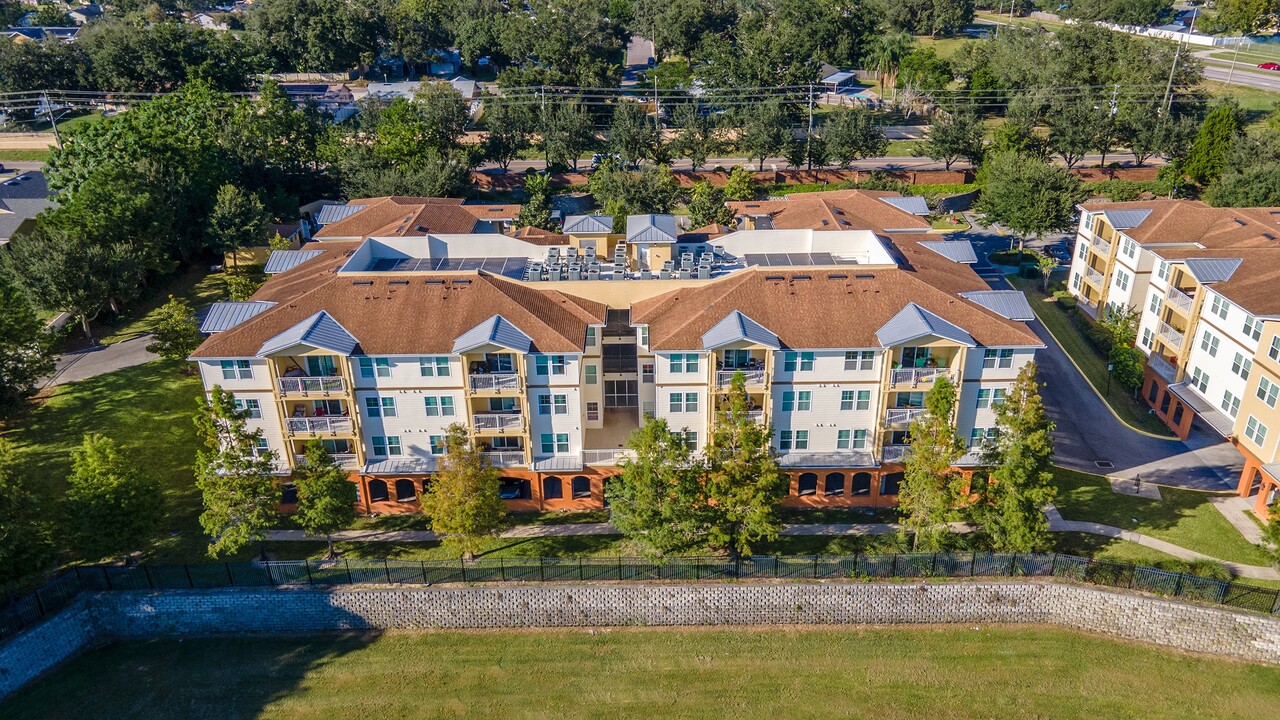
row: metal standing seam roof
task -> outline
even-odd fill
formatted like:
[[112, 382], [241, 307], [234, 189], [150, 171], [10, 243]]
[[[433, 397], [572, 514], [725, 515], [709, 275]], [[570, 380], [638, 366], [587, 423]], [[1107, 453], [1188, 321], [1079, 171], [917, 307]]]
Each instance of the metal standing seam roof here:
[[843, 451], [841, 452], [815, 453], [786, 453], [778, 456], [778, 463], [780, 467], [789, 468], [850, 468], [873, 467], [877, 465], [871, 452], [861, 451]]
[[929, 249], [956, 263], [969, 264], [977, 262], [977, 257], [974, 249], [970, 241], [963, 240], [961, 241], [924, 241], [917, 243], [922, 247]]
[[1168, 390], [1181, 400], [1216, 431], [1225, 438], [1230, 438], [1235, 423], [1224, 414], [1218, 411], [1212, 403], [1202, 397], [1185, 382], [1169, 384]]
[[265, 357], [298, 345], [305, 345], [338, 353], [344, 356], [350, 356], [359, 344], [353, 336], [325, 311], [320, 311], [271, 338], [264, 342], [257, 354], [258, 357]]
[[263, 270], [264, 274], [275, 274], [287, 271], [317, 256], [323, 254], [324, 250], [315, 249], [307, 250], [276, 250], [270, 253]]
[[528, 353], [533, 344], [531, 338], [506, 319], [500, 315], [495, 315], [457, 337], [451, 350], [454, 355], [487, 345], [495, 345], [524, 353]]
[[319, 225], [328, 225], [346, 218], [364, 209], [367, 206], [358, 204], [332, 204], [323, 206], [317, 216], [316, 221]]
[[562, 230], [564, 234], [585, 234], [612, 233], [613, 217], [604, 215], [569, 215], [565, 219]]
[[849, 71], [838, 71], [822, 78], [821, 82], [826, 83], [840, 83], [852, 79], [856, 79], [856, 73]]
[[977, 343], [967, 331], [913, 303], [909, 303], [875, 332], [882, 347], [891, 347], [929, 335], [933, 335], [954, 341], [973, 348]]
[[363, 470], [363, 474], [374, 475], [391, 475], [422, 474], [434, 472], [437, 468], [437, 460], [433, 457], [415, 457], [411, 458], [393, 458], [382, 460], [374, 460], [366, 464]]
[[1280, 463], [1269, 463], [1261, 466], [1261, 469], [1271, 477], [1276, 480], [1280, 481]]
[[922, 216], [926, 216], [930, 214], [926, 199], [922, 196], [883, 196], [878, 198], [884, 202], [912, 215]]
[[1240, 258], [1187, 258], [1183, 262], [1196, 280], [1200, 284], [1219, 282], [1224, 282], [1230, 279], [1236, 270], [1244, 261]]
[[208, 310], [200, 326], [200, 333], [211, 334], [228, 330], [241, 324], [276, 305], [274, 302], [260, 301], [249, 301], [245, 302], [215, 302]]
[[961, 292], [961, 296], [992, 311], [1001, 316], [1011, 320], [1020, 321], [1030, 321], [1036, 318], [1024, 292], [1010, 290], [993, 290], [983, 291]]
[[1151, 213], [1152, 209], [1107, 209], [1100, 212], [1114, 229], [1119, 230], [1131, 229], [1139, 226]]
[[735, 310], [702, 335], [703, 348], [709, 350], [736, 342], [749, 342], [775, 350], [781, 347], [778, 336], [739, 311]]
[[678, 231], [674, 215], [665, 215], [648, 214], [628, 216], [626, 240], [630, 243], [674, 243], [677, 239]]

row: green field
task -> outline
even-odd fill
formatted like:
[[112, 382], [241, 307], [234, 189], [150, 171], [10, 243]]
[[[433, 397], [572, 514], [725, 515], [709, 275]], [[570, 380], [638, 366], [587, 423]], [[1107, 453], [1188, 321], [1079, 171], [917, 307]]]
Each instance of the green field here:
[[0, 148], [0, 163], [7, 162], [48, 162], [52, 154], [52, 150], [22, 149], [6, 149]]
[[980, 718], [1255, 718], [1272, 716], [1280, 705], [1280, 668], [1206, 658], [1043, 627], [962, 627], [903, 628], [649, 629], [434, 632], [286, 637], [184, 639], [124, 643], [82, 655], [0, 706], [0, 716], [48, 720], [106, 718], [161, 720], [455, 718], [875, 718], [880, 720]]

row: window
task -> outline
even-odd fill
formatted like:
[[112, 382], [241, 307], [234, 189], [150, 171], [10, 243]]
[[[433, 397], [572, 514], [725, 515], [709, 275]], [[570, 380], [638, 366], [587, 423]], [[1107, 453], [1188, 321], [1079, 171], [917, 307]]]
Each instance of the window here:
[[385, 481], [377, 479], [373, 479], [368, 482], [369, 494], [369, 500], [372, 502], [382, 502], [389, 501], [388, 487]]
[[1246, 315], [1243, 327], [1244, 334], [1256, 342], [1260, 338], [1263, 323], [1250, 315]]
[[654, 382], [654, 369], [655, 367], [653, 363], [646, 363], [641, 365], [641, 381], [650, 383]]
[[381, 457], [401, 455], [402, 451], [400, 439], [398, 436], [372, 436], [373, 455]]
[[830, 496], [839, 496], [844, 494], [844, 477], [843, 473], [833, 472], [826, 475], [824, 483], [824, 494]]
[[1117, 268], [1115, 272], [1115, 284], [1121, 291], [1125, 291], [1128, 289], [1130, 277], [1126, 272]]
[[852, 430], [839, 430], [837, 434], [837, 443], [836, 445], [837, 449], [850, 449]]
[[647, 325], [639, 327], [639, 343], [643, 346], [649, 346], [649, 329]]
[[1280, 361], [1280, 335], [1278, 335], [1272, 339], [1268, 353], [1269, 358], [1276, 361]]
[[425, 377], [446, 377], [450, 375], [449, 364], [449, 357], [440, 356], [436, 357], [419, 357], [420, 376]]
[[837, 449], [863, 449], [866, 445], [867, 430], [863, 429], [857, 430], [839, 430], [837, 436]]
[[566, 433], [543, 433], [540, 438], [541, 450], [542, 454], [569, 453], [569, 435]]
[[686, 448], [691, 451], [696, 451], [698, 444], [698, 433], [695, 431], [684, 431], [682, 434], [678, 432], [676, 434], [681, 436]]
[[991, 393], [991, 389], [979, 389], [977, 396], [977, 408], [988, 408], [990, 405]]
[[844, 368], [846, 371], [853, 370], [873, 370], [875, 355], [874, 351], [846, 351], [845, 356]]
[[516, 410], [516, 399], [513, 397], [505, 397], [503, 398], [489, 398], [487, 404], [489, 412], [511, 412]]
[[854, 473], [852, 480], [851, 495], [869, 495], [871, 490], [872, 474], [865, 472]]
[[397, 412], [394, 397], [365, 397], [367, 416], [371, 418], [380, 417], [397, 417]]
[[585, 384], [594, 385], [598, 383], [598, 366], [594, 364], [585, 364]]
[[1157, 265], [1157, 276], [1162, 280], [1167, 281], [1169, 277], [1170, 266], [1166, 261], [1160, 260]]
[[390, 362], [389, 358], [379, 358], [361, 357], [359, 360], [359, 368], [361, 377], [367, 379], [377, 377], [391, 377], [391, 371]]
[[1161, 309], [1162, 304], [1162, 300], [1159, 293], [1153, 293], [1150, 299], [1148, 311], [1158, 315]]
[[591, 488], [589, 478], [580, 475], [571, 478], [571, 491], [573, 499], [582, 499], [591, 497]]
[[1245, 436], [1259, 446], [1263, 445], [1265, 441], [1267, 433], [1267, 427], [1261, 423], [1253, 416], [1249, 416], [1246, 426], [1245, 432]]
[[586, 346], [592, 346], [596, 345], [597, 337], [597, 328], [589, 326], [586, 328], [585, 343]]
[[782, 394], [782, 403], [781, 410], [784, 412], [790, 412], [794, 410], [795, 398], [795, 391], [784, 391]]
[[992, 394], [991, 405], [994, 407], [1005, 402], [1007, 390], [1005, 389], [1002, 388], [998, 389], [993, 389]]
[[416, 499], [417, 494], [415, 485], [412, 480], [406, 479], [399, 479], [395, 481], [394, 487], [397, 501], [410, 501]]
[[811, 391], [801, 391], [797, 393], [796, 410], [799, 411], [809, 411], [811, 408]]
[[223, 380], [233, 380], [237, 379], [246, 380], [254, 378], [250, 361], [246, 360], [222, 360], [220, 364]]
[[554, 414], [560, 415], [564, 415], [568, 414], [567, 400], [567, 396], [563, 394], [552, 395], [552, 402]]
[[548, 476], [543, 479], [543, 495], [544, 499], [562, 499], [563, 495], [562, 480], [556, 476]]
[[1229, 303], [1221, 296], [1215, 294], [1212, 299], [1211, 306], [1211, 312], [1215, 315], [1222, 319], [1227, 319], [1229, 307]]
[[1137, 246], [1133, 240], [1122, 235], [1122, 246], [1121, 244], [1122, 253], [1128, 257], [1134, 258], [1136, 254]]
[[809, 430], [797, 430], [795, 433], [795, 449], [800, 450], [808, 448], [808, 442]]
[[1073, 274], [1072, 277], [1071, 284], [1072, 288], [1076, 290], [1080, 290], [1081, 286], [1082, 276], [1079, 274]]
[[1247, 379], [1252, 369], [1252, 360], [1237, 352], [1233, 361], [1232, 368], [1232, 372], [1243, 379]]
[[1143, 346], [1149, 350], [1152, 350], [1154, 336], [1150, 328], [1144, 328], [1141, 342]]
[[509, 353], [485, 353], [484, 372], [495, 374], [514, 372], [514, 361], [513, 356]]
[[984, 349], [983, 364], [983, 368], [1011, 368], [1013, 361], [1013, 349]]
[[670, 412], [675, 413], [698, 412], [698, 397], [697, 393], [671, 393], [669, 397], [669, 404]]
[[1257, 397], [1272, 408], [1276, 408], [1277, 397], [1280, 392], [1280, 386], [1263, 376], [1260, 380], [1256, 393]]
[[900, 485], [904, 477], [904, 473], [899, 472], [885, 474], [881, 477], [880, 492], [881, 495], [896, 495], [899, 493]]
[[1149, 403], [1154, 404], [1157, 398], [1159, 390], [1159, 384], [1153, 379], [1149, 387], [1148, 398]]
[[430, 417], [439, 416], [455, 416], [454, 403], [454, 398], [447, 396], [434, 397], [428, 396], [424, 398], [426, 416]]
[[438, 435], [429, 436], [429, 450], [432, 455], [439, 455], [444, 454], [445, 451], [444, 436]]
[[805, 371], [812, 371], [814, 367], [815, 354], [812, 352], [786, 352], [784, 355], [784, 370], [788, 372]]
[[786, 451], [792, 449], [793, 435], [792, 431], [784, 430], [779, 432], [779, 440], [778, 447], [780, 451]]
[[259, 436], [259, 437], [254, 438], [254, 444], [250, 452], [253, 457], [262, 457], [271, 451], [268, 442], [265, 438]]
[[807, 472], [801, 474], [797, 481], [797, 496], [803, 496], [814, 495], [817, 491], [817, 487], [818, 477], [816, 473]]
[[1241, 400], [1229, 391], [1224, 391], [1224, 396], [1221, 404], [1222, 410], [1233, 418], [1237, 416], [1240, 406]]
[[588, 422], [594, 422], [600, 420], [599, 406], [599, 402], [586, 402], [586, 414]]
[[1209, 375], [1198, 367], [1194, 369], [1191, 384], [1192, 386], [1197, 388], [1202, 394], [1206, 391], [1209, 380]]
[[673, 354], [669, 356], [669, 371], [672, 373], [697, 373], [699, 369], [699, 356], [696, 354]]
[[870, 390], [861, 390], [857, 391], [841, 391], [841, 411], [854, 410], [865, 410], [869, 409], [870, 395]]
[[562, 355], [540, 355], [535, 357], [535, 373], [542, 376], [555, 375], [565, 375], [565, 357]]
[[1088, 245], [1083, 242], [1079, 242], [1077, 246], [1077, 254], [1080, 259], [1085, 259]]
[[236, 409], [242, 411], [247, 411], [247, 417], [257, 419], [262, 417], [260, 401], [256, 399], [248, 399], [242, 400], [236, 397], [233, 402]]

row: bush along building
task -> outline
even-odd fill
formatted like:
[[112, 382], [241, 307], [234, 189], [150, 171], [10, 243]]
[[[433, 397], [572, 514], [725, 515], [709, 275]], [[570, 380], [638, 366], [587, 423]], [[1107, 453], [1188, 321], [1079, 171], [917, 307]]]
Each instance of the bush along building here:
[[1093, 317], [1108, 307], [1129, 306], [1140, 312], [1136, 343], [1148, 357], [1141, 392], [1153, 411], [1181, 438], [1186, 439], [1196, 418], [1233, 443], [1245, 458], [1238, 489], [1241, 496], [1254, 498], [1254, 509], [1263, 519], [1280, 494], [1280, 412], [1277, 408], [1280, 375], [1280, 208], [1213, 208], [1198, 202], [1168, 200], [1148, 202], [1083, 204], [1069, 286], [1081, 309]]
[[[972, 271], [973, 247], [920, 231], [920, 219], [873, 194], [858, 199], [891, 216], [878, 224], [907, 231], [852, 229], [828, 222], [814, 228], [740, 230], [712, 227], [681, 234], [673, 216], [568, 217], [563, 233], [368, 235], [359, 231], [270, 256], [271, 277], [250, 302], [215, 305], [203, 329], [212, 334], [194, 354], [207, 390], [221, 385], [249, 410], [263, 450], [274, 451], [288, 502], [288, 477], [310, 439], [321, 439], [358, 485], [361, 510], [376, 512], [412, 512], [438, 464], [447, 427], [462, 422], [502, 476], [502, 496], [511, 510], [587, 509], [605, 507], [605, 486], [628, 456], [627, 437], [650, 417], [664, 419], [695, 451], [704, 449], [734, 374], [743, 373], [755, 420], [770, 425], [780, 463], [792, 479], [786, 503], [793, 506], [882, 506], [895, 504], [910, 421], [924, 411], [924, 394], [944, 375], [958, 385], [957, 430], [975, 449], [957, 463], [968, 473], [979, 463], [978, 447], [995, 426], [994, 407], [1041, 344], [1025, 324], [1031, 311], [1021, 293], [993, 291]], [[359, 211], [340, 221], [354, 226]]]

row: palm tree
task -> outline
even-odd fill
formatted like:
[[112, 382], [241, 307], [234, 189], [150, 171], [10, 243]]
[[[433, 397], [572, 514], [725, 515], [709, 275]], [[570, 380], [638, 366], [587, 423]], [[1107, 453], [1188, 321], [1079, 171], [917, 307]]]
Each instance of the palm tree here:
[[868, 60], [871, 67], [877, 72], [881, 79], [882, 91], [886, 87], [894, 87], [894, 100], [896, 100], [896, 81], [900, 65], [903, 59], [913, 51], [914, 40], [910, 34], [905, 32], [897, 32], [878, 36], [869, 51]]

